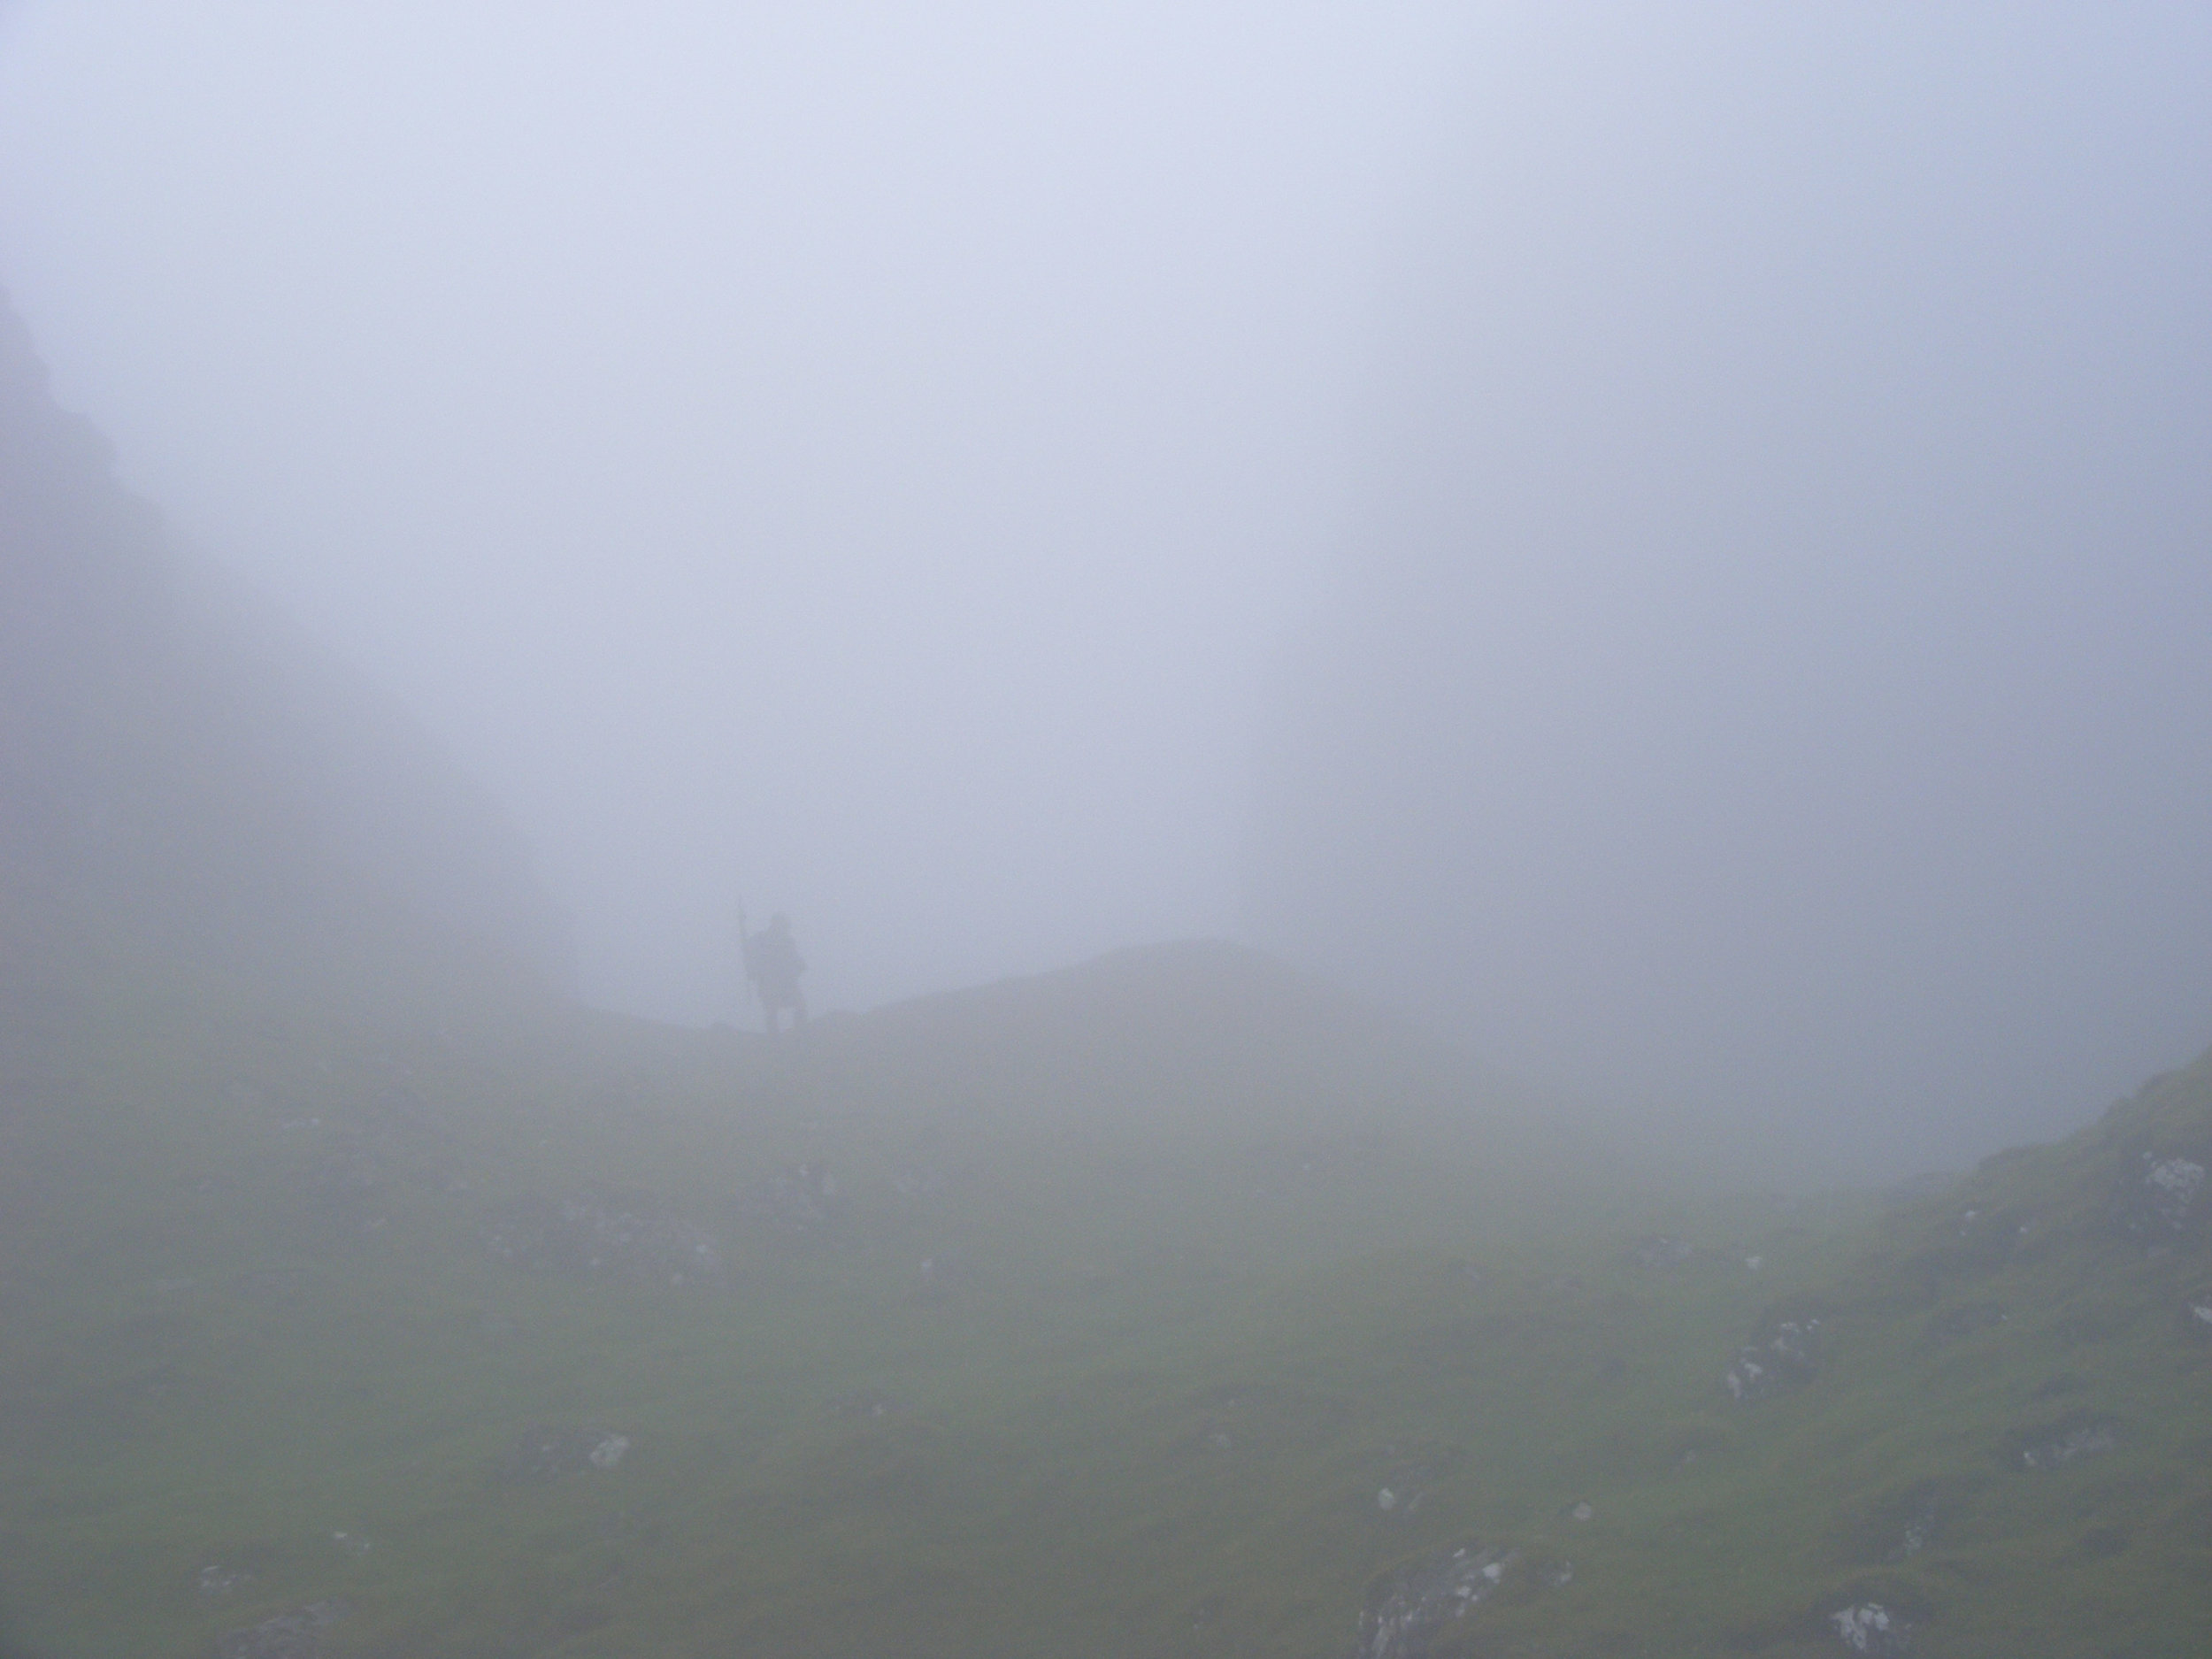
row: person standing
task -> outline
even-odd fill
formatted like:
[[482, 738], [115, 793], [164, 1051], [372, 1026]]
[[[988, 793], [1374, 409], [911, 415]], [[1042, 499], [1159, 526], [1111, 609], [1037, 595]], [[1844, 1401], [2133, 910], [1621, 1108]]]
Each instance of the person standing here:
[[803, 1026], [807, 1019], [806, 1003], [798, 981], [807, 967], [797, 949], [787, 915], [776, 913], [764, 928], [757, 932], [745, 931], [741, 911], [741, 937], [746, 973], [763, 1008], [766, 1032], [779, 1036], [784, 1029], [781, 1016], [787, 1010], [792, 1015], [791, 1030]]

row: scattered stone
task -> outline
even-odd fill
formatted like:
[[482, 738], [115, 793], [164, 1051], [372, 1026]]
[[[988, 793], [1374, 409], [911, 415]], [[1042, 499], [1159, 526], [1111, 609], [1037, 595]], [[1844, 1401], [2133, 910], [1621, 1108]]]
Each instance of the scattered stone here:
[[2180, 1230], [2206, 1177], [2206, 1166], [2184, 1157], [2156, 1159], [2146, 1153], [2144, 1185], [2149, 1189], [2151, 1207], [2159, 1220], [2173, 1231]]
[[2206, 1153], [2163, 1155], [2145, 1151], [2134, 1169], [2125, 1173], [2114, 1196], [2112, 1213], [2118, 1231], [2159, 1254], [2167, 1252], [2185, 1235], [2201, 1233], [2205, 1210]]
[[356, 1106], [354, 1115], [369, 1127], [448, 1142], [455, 1138], [453, 1130], [439, 1119], [426, 1097], [417, 1088], [404, 1081], [384, 1084]]
[[254, 1576], [250, 1571], [212, 1564], [202, 1568], [196, 1579], [196, 1593], [204, 1600], [216, 1601], [228, 1597], [242, 1586], [253, 1581]]
[[501, 1479], [514, 1484], [534, 1483], [588, 1469], [607, 1471], [618, 1467], [633, 1446], [628, 1437], [605, 1430], [569, 1425], [530, 1425], [498, 1463], [496, 1472]]
[[1854, 1652], [1872, 1655], [1895, 1655], [1907, 1651], [1909, 1627], [1882, 1604], [1868, 1601], [1840, 1609], [1827, 1615], [1843, 1642]]
[[1579, 1523], [1586, 1523], [1594, 1519], [1595, 1511], [1593, 1506], [1586, 1501], [1577, 1502], [1569, 1512], [1572, 1519]]
[[1204, 1441], [1210, 1449], [1219, 1452], [1225, 1452], [1233, 1448], [1233, 1438], [1225, 1430], [1217, 1428], [1209, 1432]]
[[2187, 1324], [2193, 1333], [2201, 1337], [2212, 1337], [2212, 1297], [2202, 1300], [2191, 1300], [2187, 1305]]
[[618, 1467], [632, 1444], [627, 1437], [618, 1434], [609, 1434], [603, 1439], [588, 1453], [588, 1461], [595, 1468], [603, 1471], [611, 1471]]
[[[1441, 1651], [1441, 1642], [1453, 1624], [1496, 1592], [1519, 1558], [1516, 1551], [1478, 1548], [1471, 1545], [1439, 1554], [1422, 1563], [1382, 1574], [1371, 1582], [1361, 1621], [1356, 1659], [1425, 1659]], [[1563, 1584], [1572, 1575], [1570, 1565], [1563, 1578], [1555, 1571], [1549, 1581]]]
[[1689, 1261], [1698, 1254], [1696, 1247], [1687, 1241], [1665, 1236], [1655, 1236], [1637, 1242], [1629, 1250], [1629, 1259], [1638, 1266], [1653, 1269], [1678, 1267]]
[[1377, 1508], [1382, 1512], [1386, 1514], [1396, 1509], [1399, 1501], [1396, 1494], [1387, 1486], [1379, 1490], [1377, 1499]]
[[888, 1179], [890, 1186], [904, 1198], [918, 1199], [933, 1193], [945, 1184], [945, 1176], [934, 1169], [901, 1169], [893, 1172]]
[[1909, 1557], [1925, 1548], [1935, 1535], [1939, 1520], [1938, 1509], [1932, 1497], [1906, 1524], [1901, 1533], [1897, 1553], [1900, 1557]]
[[322, 1632], [344, 1615], [343, 1603], [326, 1600], [274, 1617], [257, 1624], [220, 1635], [216, 1647], [220, 1659], [313, 1659], [325, 1652]]
[[2019, 1466], [2031, 1470], [2050, 1470], [2063, 1467], [2084, 1457], [2105, 1455], [2118, 1448], [2116, 1425], [2108, 1417], [2072, 1417], [2029, 1437], [2019, 1451]]
[[788, 1234], [810, 1237], [825, 1231], [838, 1218], [843, 1209], [841, 1183], [824, 1164], [809, 1159], [780, 1172], [754, 1195], [740, 1199], [736, 1207], [740, 1214]]
[[1763, 1270], [1763, 1255], [1754, 1255], [1745, 1258], [1746, 1267], [1750, 1271], [1755, 1272]]
[[1776, 1321], [1737, 1351], [1722, 1381], [1738, 1403], [1755, 1403], [1793, 1391], [1812, 1381], [1819, 1368], [1820, 1324], [1819, 1319]]
[[372, 1541], [364, 1535], [335, 1531], [332, 1535], [333, 1543], [344, 1554], [357, 1558], [371, 1552], [373, 1547]]
[[605, 1278], [630, 1283], [680, 1285], [718, 1280], [726, 1274], [722, 1252], [714, 1235], [664, 1209], [648, 1194], [611, 1195], [585, 1188], [552, 1202], [527, 1201], [510, 1206], [485, 1225], [484, 1246], [493, 1259], [525, 1271], [551, 1276]]
[[1976, 1333], [2007, 1322], [2008, 1315], [2001, 1305], [1991, 1301], [1958, 1306], [1945, 1310], [1932, 1318], [1927, 1328], [1927, 1340], [1939, 1343], [1959, 1340]]
[[837, 1396], [829, 1402], [833, 1415], [847, 1419], [881, 1420], [904, 1412], [908, 1408], [890, 1397], [877, 1393], [864, 1391]]

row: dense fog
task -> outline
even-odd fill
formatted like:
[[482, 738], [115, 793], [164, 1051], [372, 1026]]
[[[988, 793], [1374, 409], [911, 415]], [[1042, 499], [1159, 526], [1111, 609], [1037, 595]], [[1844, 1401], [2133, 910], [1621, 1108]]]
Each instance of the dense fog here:
[[1960, 1158], [2060, 1128], [2212, 1036], [2212, 23], [2192, 8], [1892, 8], [1146, 4], [1082, 15], [1019, 6], [0, 6], [0, 271], [69, 404], [111, 434], [129, 483], [414, 712], [515, 815], [575, 928], [583, 987], [599, 1002], [689, 1022], [741, 1017], [733, 908], [793, 915], [818, 1004], [856, 1006], [1181, 933], [1238, 933], [1447, 1025], [1490, 1058], [1565, 1089], [1714, 1125], [1851, 1172]]
[[1559, 24], [1522, 45], [1519, 79], [1459, 115], [1455, 173], [1391, 288], [1399, 317], [1336, 589], [1275, 703], [1255, 826], [1254, 912], [1271, 940], [1326, 937], [1344, 973], [1442, 1016], [1493, 1058], [1586, 1091], [1725, 1122], [1735, 1134], [1845, 1167], [1976, 1153], [2063, 1128], [2147, 1071], [2187, 1061], [2212, 1028], [2212, 25], [2170, 6], [2072, 18], [2015, 10], [1737, 9], [1688, 31], [1654, 15]]

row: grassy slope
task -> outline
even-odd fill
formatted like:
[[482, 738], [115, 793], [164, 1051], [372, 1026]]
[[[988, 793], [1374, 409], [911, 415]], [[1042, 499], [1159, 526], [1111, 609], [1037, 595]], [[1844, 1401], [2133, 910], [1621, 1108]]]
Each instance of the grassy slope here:
[[[2177, 1229], [2143, 1210], [2144, 1153], [2212, 1164], [2212, 1064], [2161, 1082], [2064, 1146], [2008, 1156], [1919, 1203], [1635, 1199], [1632, 1177], [1517, 1100], [1241, 956], [1188, 949], [826, 1025], [800, 1050], [525, 1007], [459, 1028], [366, 1028], [210, 995], [12, 994], [0, 1025], [9, 1086], [0, 1118], [0, 1576], [19, 1645], [30, 1655], [210, 1655], [220, 1633], [325, 1597], [347, 1604], [326, 1640], [338, 1655], [1348, 1655], [1370, 1585], [1456, 1545], [1512, 1550], [1496, 1595], [1441, 1632], [1433, 1651], [1527, 1654], [1846, 1653], [1828, 1614], [1878, 1601], [1929, 1654], [2196, 1655], [2212, 1647], [2212, 1346], [2190, 1305], [2212, 1301], [2203, 1197]], [[680, 1284], [503, 1265], [486, 1248], [501, 1220], [580, 1192], [711, 1230], [727, 1270]], [[1822, 1319], [1817, 1374], [1774, 1399], [1739, 1405], [1719, 1382], [1739, 1345], [1783, 1317]], [[620, 1467], [517, 1479], [502, 1464], [532, 1425], [625, 1434]], [[825, 1219], [795, 1217], [773, 1182], [804, 1160], [837, 1175]], [[2111, 1448], [2034, 1471], [2021, 1452], [2071, 1428], [2110, 1429]]]

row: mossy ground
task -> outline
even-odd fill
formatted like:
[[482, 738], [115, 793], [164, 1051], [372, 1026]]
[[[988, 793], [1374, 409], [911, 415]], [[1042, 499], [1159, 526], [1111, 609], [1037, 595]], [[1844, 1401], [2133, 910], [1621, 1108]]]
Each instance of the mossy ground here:
[[[2190, 1308], [2212, 1298], [2202, 1217], [2154, 1238], [2129, 1225], [2141, 1162], [2212, 1143], [2212, 1068], [2171, 1079], [2064, 1146], [2012, 1156], [1919, 1202], [1650, 1194], [1527, 1115], [1400, 1074], [1371, 1092], [1302, 1061], [1233, 1071], [1184, 1045], [1145, 1060], [1140, 1027], [1060, 1068], [1079, 1009], [1010, 1060], [1003, 1030], [829, 1024], [792, 1047], [526, 1008], [461, 1029], [369, 1028], [212, 997], [22, 995], [10, 1003], [0, 1283], [0, 1573], [13, 1642], [24, 1655], [211, 1655], [221, 1633], [319, 1600], [345, 1603], [325, 1641], [334, 1655], [1347, 1655], [1376, 1575], [1465, 1542], [1512, 1552], [1498, 1593], [1440, 1636], [1434, 1652], [1536, 1655], [1847, 1653], [1831, 1613], [1879, 1601], [1926, 1655], [2193, 1655], [2212, 1650], [2212, 1342]], [[713, 1228], [727, 1270], [678, 1285], [518, 1270], [485, 1249], [486, 1219], [506, 1205], [582, 1189], [631, 1194]], [[1817, 1374], [1770, 1399], [1739, 1404], [1720, 1382], [1739, 1347], [1778, 1318], [1820, 1319]], [[620, 1465], [518, 1479], [502, 1462], [534, 1424], [622, 1434]], [[835, 1172], [834, 1215], [792, 1225], [745, 1203], [801, 1161]], [[2023, 1449], [2087, 1424], [2109, 1442], [2055, 1468], [2024, 1467]]]

